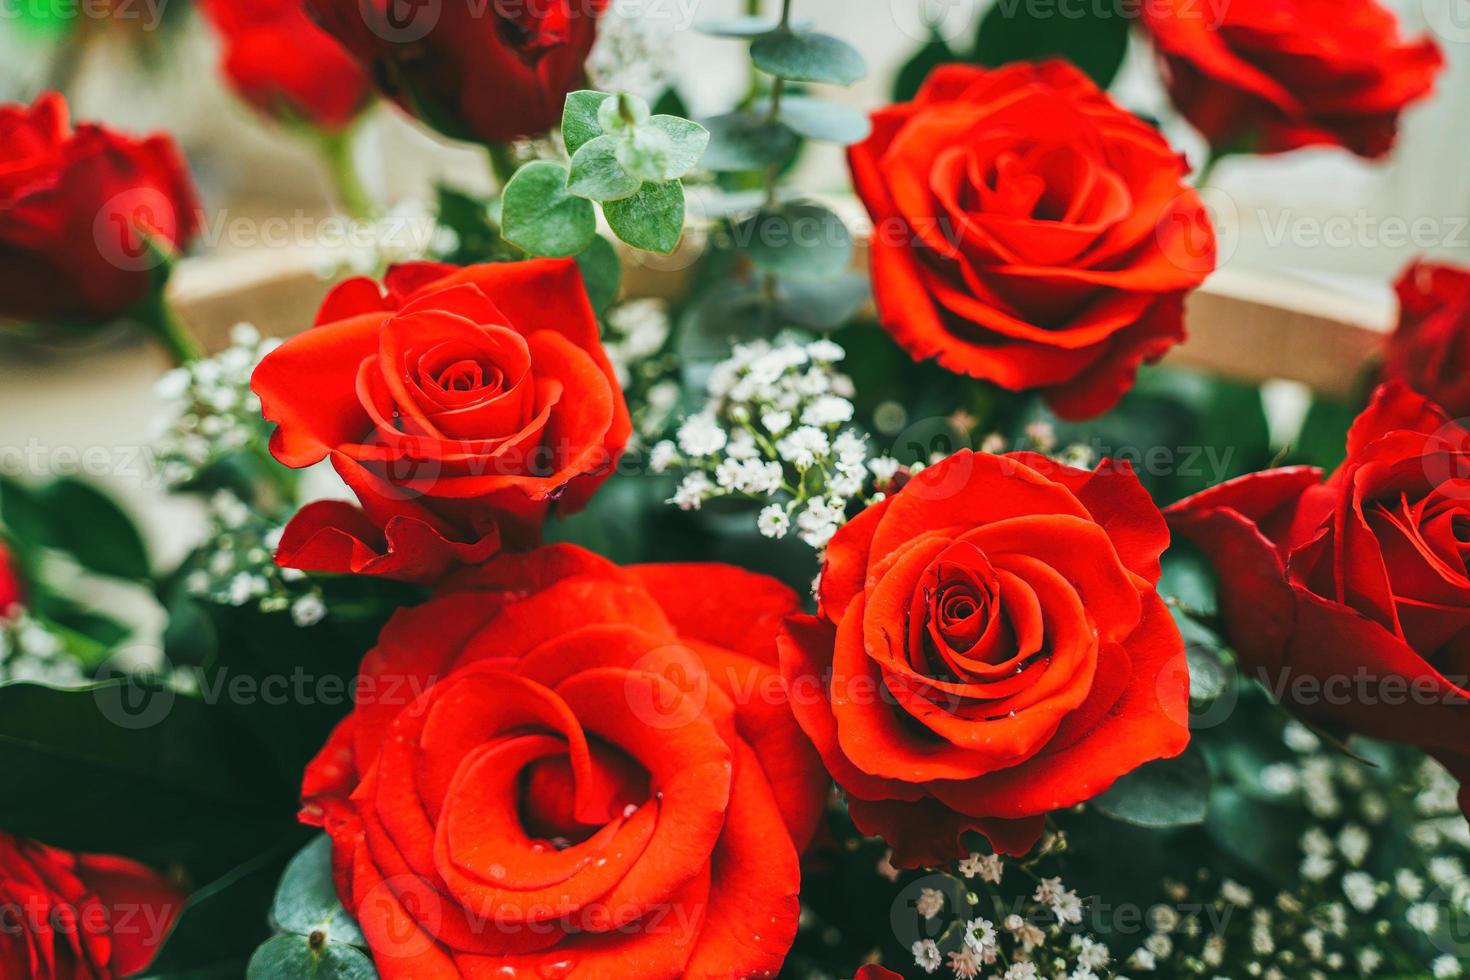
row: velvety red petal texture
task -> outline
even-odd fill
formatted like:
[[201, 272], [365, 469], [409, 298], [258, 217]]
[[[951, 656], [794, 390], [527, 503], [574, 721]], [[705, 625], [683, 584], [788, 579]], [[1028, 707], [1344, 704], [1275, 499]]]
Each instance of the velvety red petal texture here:
[[1197, 194], [1182, 181], [1188, 168], [1151, 127], [1120, 109], [1081, 72], [1061, 61], [990, 68], [945, 64], [934, 70], [913, 101], [875, 112], [871, 136], [848, 151], [853, 181], [875, 224], [870, 250], [875, 294], [884, 327], [915, 359], [936, 358], [944, 367], [1015, 390], [1041, 390], [1057, 413], [1068, 418], [1092, 417], [1109, 409], [1131, 385], [1139, 364], [1156, 359], [1183, 338], [1183, 296], [1215, 268], [1216, 248], [1212, 225]]
[[26, 590], [19, 565], [15, 558], [4, 541], [0, 538], [0, 615], [15, 606], [25, 604]]
[[[813, 833], [830, 783], [794, 718], [775, 664], [774, 627], [798, 602], [782, 585], [736, 569], [710, 565], [619, 567], [574, 546], [553, 546], [461, 571], [428, 603], [395, 614], [362, 664], [354, 710], [308, 767], [303, 782], [303, 821], [323, 827], [334, 841], [334, 875], [343, 901], [359, 918], [383, 978], [578, 977], [775, 977], [796, 934], [800, 853]], [[750, 627], [752, 617], [767, 624], [763, 637]]]
[[1315, 469], [1295, 468], [1252, 474], [1181, 501], [1166, 512], [1172, 527], [1199, 546], [1216, 568], [1226, 632], [1247, 669], [1299, 715], [1325, 726], [1424, 747], [1463, 779], [1470, 738], [1470, 582], [1470, 532], [1470, 432], [1420, 395], [1397, 382], [1382, 385], [1349, 431], [1346, 461], [1323, 482]]
[[451, 137], [497, 143], [545, 132], [559, 122], [566, 94], [584, 85], [586, 62], [606, 0], [550, 0], [534, 4], [492, 4], [487, 10], [474, 4], [436, 3], [401, 9], [387, 0], [306, 0], [314, 19], [356, 57], [383, 93], [427, 124]]
[[968, 853], [963, 834], [983, 833], [999, 853], [1025, 854], [1040, 837], [1047, 813], [1091, 799], [1139, 765], [1183, 752], [1188, 740], [1188, 673], [1182, 640], [1155, 589], [1168, 533], [1162, 517], [1127, 465], [1106, 461], [1091, 472], [1028, 453], [997, 456], [962, 452], [925, 469], [894, 495], [847, 523], [831, 542], [819, 589], [820, 613], [788, 618], [777, 644], [792, 711], [847, 799], [858, 829], [886, 838], [900, 867], [939, 864]]
[[251, 380], [266, 418], [277, 423], [270, 449], [283, 464], [302, 468], [328, 458], [361, 505], [361, 511], [337, 504], [316, 504], [298, 514], [289, 527], [277, 560], [294, 567], [385, 576], [431, 584], [461, 565], [476, 565], [502, 545], [523, 548], [539, 543], [542, 523], [552, 510], [567, 514], [582, 507], [611, 472], [632, 431], [630, 417], [574, 260], [540, 260], [459, 268], [426, 262], [390, 268], [381, 285], [358, 277], [338, 285], [324, 301], [315, 326], [278, 347], [259, 364]]
[[364, 70], [336, 40], [315, 25], [298, 0], [207, 0], [201, 8], [221, 38], [223, 72], [241, 96], [263, 112], [288, 122], [306, 122], [328, 132], [344, 129], [370, 101], [370, 82]]
[[0, 975], [35, 980], [110, 980], [139, 973], [148, 966], [182, 909], [186, 897], [163, 876], [133, 861], [110, 855], [75, 854], [0, 832], [0, 907], [6, 909], [6, 927], [0, 931]]
[[1201, 4], [1186, 0], [1166, 0], [1146, 5], [1142, 15], [1166, 70], [1168, 90], [1176, 106], [1210, 141], [1216, 152], [1276, 153], [1313, 145], [1339, 145], [1367, 158], [1381, 157], [1392, 148], [1403, 108], [1428, 94], [1443, 65], [1443, 55], [1431, 38], [1404, 39], [1394, 14], [1375, 0], [1237, 0], [1222, 4]]
[[198, 231], [198, 202], [183, 159], [173, 141], [161, 135], [135, 139], [89, 123], [71, 129], [64, 100], [54, 93], [45, 93], [31, 105], [0, 104], [0, 320], [47, 322], [66, 321], [95, 322], [117, 318], [143, 299], [154, 281], [156, 260], [146, 247], [144, 234], [161, 249], [183, 251]]

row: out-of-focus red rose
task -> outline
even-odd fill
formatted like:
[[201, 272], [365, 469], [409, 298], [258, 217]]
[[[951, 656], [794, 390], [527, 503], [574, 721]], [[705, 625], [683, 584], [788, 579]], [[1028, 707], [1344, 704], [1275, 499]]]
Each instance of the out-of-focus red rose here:
[[[1405, 385], [1391, 383], [1381, 386], [1349, 432], [1346, 461], [1323, 483], [1314, 467], [1291, 467], [1247, 475], [1181, 501], [1166, 511], [1172, 527], [1203, 550], [1220, 576], [1219, 600], [1228, 636], [1244, 665], [1288, 706], [1309, 720], [1340, 730], [1421, 746], [1436, 755], [1464, 783], [1470, 776], [1470, 441], [1470, 432]], [[1470, 790], [1462, 789], [1461, 804], [1470, 808]]]
[[879, 965], [873, 964], [861, 966], [855, 976], [854, 980], [903, 980], [902, 975], [891, 971]]
[[1385, 346], [1383, 372], [1384, 380], [1400, 380], [1456, 416], [1470, 415], [1470, 269], [1418, 260], [1405, 269], [1396, 286], [1400, 306], [1398, 327]]
[[3, 618], [8, 610], [15, 606], [25, 604], [26, 590], [17, 561], [4, 540], [0, 537], [0, 618]]
[[161, 248], [183, 249], [197, 231], [198, 205], [186, 168], [172, 140], [162, 134], [138, 140], [92, 124], [70, 127], [65, 101], [55, 93], [42, 94], [32, 105], [0, 104], [0, 321], [97, 321], [115, 318], [143, 299], [155, 278], [157, 257], [146, 248], [142, 231]]
[[0, 977], [35, 980], [111, 980], [140, 972], [150, 963], [183, 906], [185, 896], [164, 877], [133, 861], [109, 855], [76, 854], [0, 832]]
[[914, 358], [936, 358], [944, 367], [1016, 390], [1040, 389], [1057, 413], [1070, 418], [1089, 417], [1108, 410], [1131, 385], [1139, 363], [1157, 358], [1183, 337], [1182, 297], [1215, 267], [1214, 231], [1198, 196], [1181, 182], [1188, 167], [1151, 127], [1119, 108], [1074, 66], [1054, 61], [992, 69], [950, 64], [935, 69], [913, 101], [874, 112], [872, 135], [848, 153], [854, 182], [874, 221], [871, 254], [875, 296], [884, 326]]
[[454, 565], [482, 563], [503, 544], [525, 546], [539, 542], [541, 524], [553, 504], [563, 513], [581, 508], [611, 472], [631, 432], [629, 414], [575, 262], [569, 259], [457, 267], [423, 262], [391, 268], [382, 285], [363, 277], [342, 282], [325, 300], [314, 327], [290, 339], [264, 359], [251, 378], [266, 418], [278, 424], [270, 449], [287, 466], [309, 466], [327, 457], [363, 506], [323, 500], [303, 508], [286, 527], [277, 557], [283, 565], [313, 570], [381, 575], [422, 582], [434, 582]]
[[1181, 636], [1155, 588], [1168, 535], [1162, 516], [1127, 465], [1105, 461], [1093, 472], [1067, 467], [1035, 454], [987, 455], [964, 451], [923, 470], [896, 494], [862, 512], [832, 538], [819, 585], [819, 615], [789, 618], [777, 644], [793, 711], [846, 796], [856, 827], [891, 843], [895, 867], [941, 864], [967, 853], [961, 836], [972, 829], [987, 835], [998, 852], [1024, 855], [1040, 837], [1047, 813], [1091, 799], [1141, 764], [1181, 754], [1188, 742], [1188, 674]]
[[820, 821], [829, 782], [790, 711], [777, 667], [773, 637], [783, 617], [800, 608], [795, 593], [770, 579], [721, 564], [618, 566], [574, 546], [554, 546], [465, 573], [431, 602], [396, 614], [363, 662], [356, 706], [305, 772], [303, 820], [330, 833], [338, 894], [360, 923], [384, 980], [455, 980], [487, 977], [696, 978], [772, 977], [778, 972], [798, 927], [799, 857]]
[[286, 121], [305, 121], [325, 131], [339, 130], [351, 123], [369, 101], [371, 86], [364, 70], [336, 40], [320, 28], [308, 17], [301, 0], [205, 0], [203, 10], [223, 41], [222, 69], [240, 95], [263, 112]]
[[595, 40], [598, 20], [608, 0], [542, 0], [532, 3], [491, 0], [305, 0], [321, 25], [367, 66], [383, 93], [430, 125], [455, 138], [497, 142], [545, 132], [560, 121], [565, 95], [584, 84], [584, 64]]
[[1216, 152], [1276, 153], [1313, 145], [1340, 145], [1366, 158], [1380, 157], [1392, 149], [1400, 115], [1406, 105], [1428, 94], [1443, 64], [1443, 56], [1431, 38], [1403, 39], [1394, 14], [1374, 0], [1229, 0], [1223, 3], [1201, 3], [1194, 0], [1152, 0], [1143, 6], [1144, 20], [1163, 59], [1170, 95], [1182, 114], [1207, 137]]

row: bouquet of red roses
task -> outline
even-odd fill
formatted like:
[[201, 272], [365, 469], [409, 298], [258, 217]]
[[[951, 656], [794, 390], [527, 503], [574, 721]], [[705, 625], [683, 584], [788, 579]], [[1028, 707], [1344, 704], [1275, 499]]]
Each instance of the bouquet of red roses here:
[[[1470, 955], [1470, 422], [1470, 271], [1419, 259], [1399, 279], [1400, 328], [1337, 393], [1301, 394], [1293, 428], [1260, 384], [1158, 363], [1183, 343], [1199, 308], [1191, 299], [1227, 257], [1205, 182], [1219, 160], [1319, 146], [1382, 158], [1408, 105], [1429, 92], [1443, 57], [1371, 0], [1320, 9], [1305, 1], [1093, 6], [996, 3], [967, 51], [939, 29], [895, 77], [891, 102], [862, 111], [828, 95], [868, 75], [861, 52], [803, 20], [800, 2], [699, 23], [701, 32], [749, 50], [749, 88], [696, 122], [639, 13], [603, 0], [484, 3], [206, 2], [226, 81], [266, 122], [315, 146], [353, 226], [381, 228], [386, 217], [353, 169], [355, 132], [374, 112], [400, 112], [483, 151], [495, 191], [441, 184], [418, 248], [361, 256], [275, 339], [248, 324], [197, 338], [173, 274], [219, 261], [191, 250], [210, 224], [174, 141], [72, 122], [61, 93], [0, 107], [0, 320], [15, 337], [90, 334], [120, 321], [145, 328], [170, 357], [135, 521], [108, 493], [50, 460], [0, 478], [0, 977], [405, 980], [743, 978], [1459, 977]], [[1178, 112], [1162, 128], [1108, 94], [1135, 25]], [[843, 146], [852, 195], [804, 193], [803, 170], [833, 166], [812, 145]], [[166, 554], [155, 527], [186, 502], [200, 528]], [[1188, 124], [1208, 154], [1194, 167], [1165, 134]], [[153, 625], [98, 604], [103, 581]], [[231, 293], [249, 309], [268, 310], [263, 285]]]

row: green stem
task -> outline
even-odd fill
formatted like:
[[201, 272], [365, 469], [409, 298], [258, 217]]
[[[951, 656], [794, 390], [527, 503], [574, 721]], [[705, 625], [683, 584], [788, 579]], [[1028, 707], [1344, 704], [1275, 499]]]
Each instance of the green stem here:
[[181, 366], [203, 358], [205, 354], [204, 348], [178, 317], [166, 298], [164, 286], [161, 282], [137, 310], [134, 318], [141, 324], [151, 330], [154, 336], [169, 354], [174, 363]]
[[519, 167], [519, 163], [510, 143], [491, 143], [486, 146], [492, 171], [501, 189], [508, 183]]
[[1195, 182], [1196, 189], [1202, 189], [1208, 186], [1217, 166], [1229, 154], [1216, 151], [1212, 146]]
[[322, 134], [319, 140], [320, 153], [327, 170], [337, 204], [351, 217], [364, 222], [374, 217], [378, 210], [375, 202], [364, 186], [356, 167], [352, 150], [355, 127], [350, 126], [340, 131]]

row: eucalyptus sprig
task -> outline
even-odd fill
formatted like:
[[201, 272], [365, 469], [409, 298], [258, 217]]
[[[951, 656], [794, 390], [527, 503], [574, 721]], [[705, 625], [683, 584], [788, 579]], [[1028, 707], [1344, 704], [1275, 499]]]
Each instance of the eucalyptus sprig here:
[[567, 95], [561, 130], [570, 164], [546, 160], [533, 161], [518, 169], [503, 191], [502, 229], [506, 239], [532, 255], [555, 257], [579, 255], [595, 243], [597, 227], [596, 209], [599, 205], [610, 229], [624, 242], [639, 249], [668, 255], [678, 246], [684, 225], [685, 201], [681, 178], [698, 165], [711, 136], [702, 125], [677, 116], [651, 113], [647, 102], [635, 95], [582, 90]]

